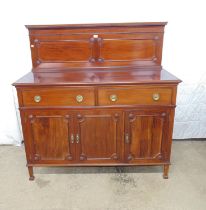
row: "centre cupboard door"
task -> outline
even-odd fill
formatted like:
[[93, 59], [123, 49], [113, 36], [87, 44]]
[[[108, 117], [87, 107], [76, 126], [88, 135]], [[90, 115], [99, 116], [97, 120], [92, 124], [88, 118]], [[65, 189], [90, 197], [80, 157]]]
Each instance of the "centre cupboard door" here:
[[142, 164], [147, 163], [148, 160], [151, 163], [157, 163], [165, 160], [167, 152], [170, 139], [169, 138], [169, 112], [166, 110], [162, 110], [134, 110], [126, 112], [125, 117], [125, 160], [130, 163], [138, 163]]
[[123, 149], [122, 151], [123, 143], [123, 134], [122, 136], [123, 129], [123, 125], [122, 114], [120, 111], [110, 110], [86, 110], [84, 111], [79, 111], [76, 115], [75, 119], [76, 147], [77, 161], [80, 163], [103, 163], [101, 164], [108, 163], [112, 163], [119, 162], [123, 157]]

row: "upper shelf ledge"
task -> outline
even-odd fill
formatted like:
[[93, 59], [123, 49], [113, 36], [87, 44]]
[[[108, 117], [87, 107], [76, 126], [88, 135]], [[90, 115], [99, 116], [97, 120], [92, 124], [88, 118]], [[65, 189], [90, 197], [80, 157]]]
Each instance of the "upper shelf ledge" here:
[[26, 28], [31, 29], [61, 29], [66, 28], [64, 29], [81, 28], [86, 28], [109, 27], [137, 27], [160, 26], [164, 26], [168, 23], [166, 22], [134, 22], [132, 23], [101, 23], [95, 24], [97, 23], [89, 24], [65, 24], [47, 25], [25, 25]]

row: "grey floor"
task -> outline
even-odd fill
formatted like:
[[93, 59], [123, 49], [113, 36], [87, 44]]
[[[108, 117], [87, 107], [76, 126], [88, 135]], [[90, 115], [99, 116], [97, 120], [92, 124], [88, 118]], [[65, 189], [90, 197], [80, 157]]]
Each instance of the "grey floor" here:
[[162, 171], [161, 167], [152, 167], [104, 168], [95, 167], [89, 168], [35, 168], [35, 174], [36, 179], [32, 182], [28, 180], [27, 168], [25, 166], [24, 147], [4, 146], [0, 146], [0, 210], [84, 210], [155, 210], [206, 210], [206, 141], [176, 141], [173, 143], [172, 158], [172, 165], [170, 169], [170, 176], [168, 180], [162, 179]]

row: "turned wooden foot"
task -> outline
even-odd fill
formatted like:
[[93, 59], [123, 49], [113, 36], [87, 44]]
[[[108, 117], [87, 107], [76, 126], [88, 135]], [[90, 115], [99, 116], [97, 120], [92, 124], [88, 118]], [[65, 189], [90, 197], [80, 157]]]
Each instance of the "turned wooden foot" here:
[[163, 168], [163, 177], [164, 179], [168, 179], [169, 165], [164, 165]]
[[30, 176], [29, 179], [31, 181], [33, 181], [35, 178], [33, 174], [33, 167], [32, 166], [28, 166], [29, 176]]

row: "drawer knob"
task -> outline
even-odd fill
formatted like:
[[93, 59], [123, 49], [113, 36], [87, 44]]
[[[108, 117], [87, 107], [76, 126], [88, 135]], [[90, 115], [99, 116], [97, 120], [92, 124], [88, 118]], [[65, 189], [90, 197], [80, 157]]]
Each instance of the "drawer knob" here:
[[76, 101], [79, 103], [81, 103], [83, 100], [84, 99], [82, 95], [77, 95], [76, 97]]
[[35, 96], [34, 95], [34, 100], [37, 104], [38, 103], [41, 101], [41, 96], [37, 96], [39, 95]]
[[154, 101], [158, 101], [160, 98], [160, 94], [158, 93], [154, 93], [152, 97]]
[[110, 100], [113, 102], [117, 101], [118, 97], [117, 99], [117, 95], [113, 94], [114, 95], [110, 95]]

